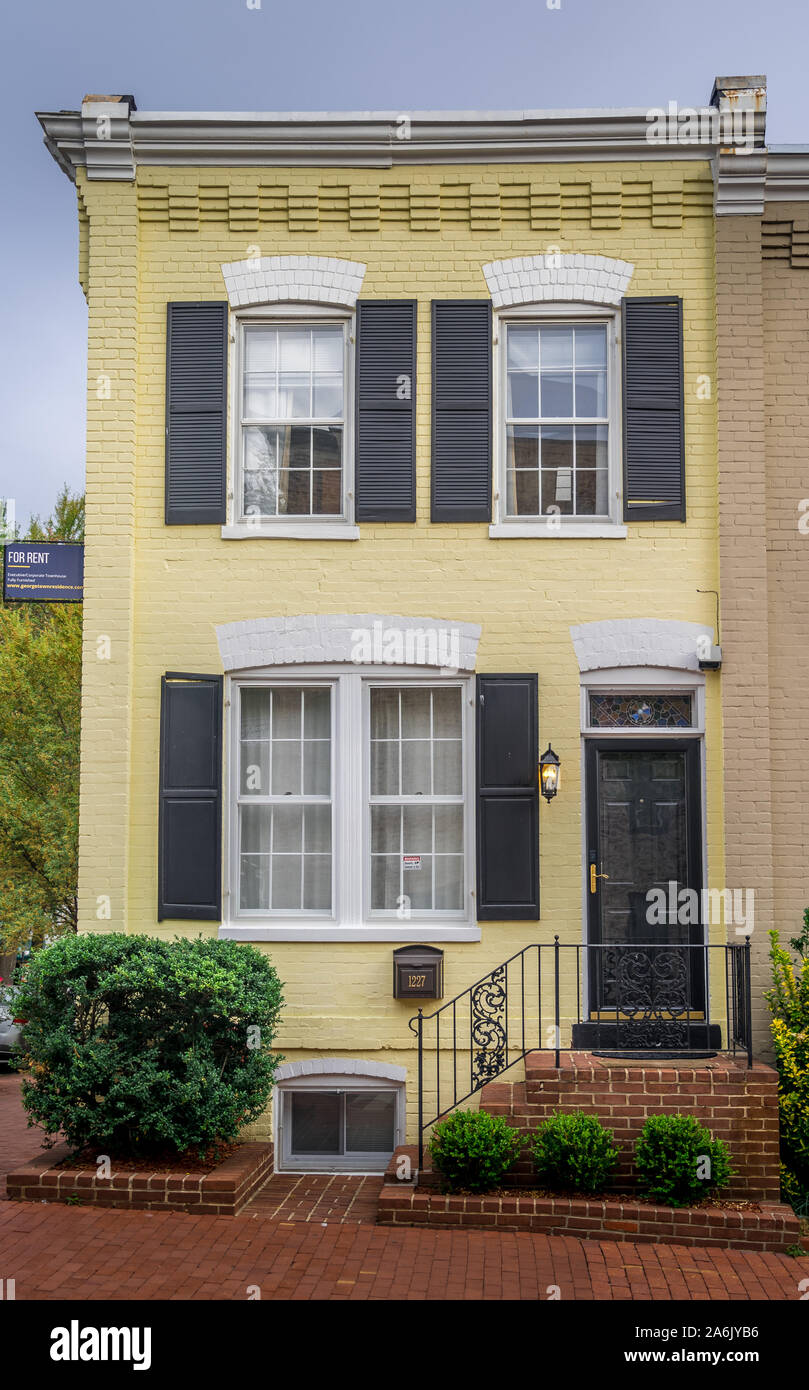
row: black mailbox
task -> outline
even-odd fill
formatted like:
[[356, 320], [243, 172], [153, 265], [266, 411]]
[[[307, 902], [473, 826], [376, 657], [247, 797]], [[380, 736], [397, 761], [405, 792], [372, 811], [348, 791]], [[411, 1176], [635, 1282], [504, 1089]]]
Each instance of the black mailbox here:
[[398, 948], [393, 953], [393, 997], [398, 998], [441, 998], [443, 994], [443, 951], [435, 947], [414, 945]]

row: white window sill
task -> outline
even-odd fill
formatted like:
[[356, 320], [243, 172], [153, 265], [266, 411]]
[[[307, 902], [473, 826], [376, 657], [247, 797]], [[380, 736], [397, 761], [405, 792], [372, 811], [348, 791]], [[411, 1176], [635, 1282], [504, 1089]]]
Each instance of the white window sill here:
[[326, 522], [321, 520], [312, 522], [278, 523], [269, 522], [258, 525], [240, 523], [221, 527], [221, 539], [234, 540], [259, 539], [264, 538], [340, 540], [354, 541], [359, 539], [360, 535], [359, 527], [343, 521]]
[[598, 521], [590, 523], [584, 521], [568, 522], [563, 519], [559, 525], [550, 525], [550, 519], [535, 521], [521, 521], [496, 523], [489, 526], [489, 536], [496, 539], [509, 538], [553, 539], [576, 538], [625, 538], [627, 534], [627, 525], [606, 521]]
[[481, 930], [479, 926], [467, 923], [416, 923], [404, 921], [388, 925], [379, 921], [357, 925], [326, 923], [305, 925], [297, 923], [221, 925], [218, 932], [219, 938], [241, 941], [246, 943], [258, 941], [367, 942], [477, 942], [481, 940]]

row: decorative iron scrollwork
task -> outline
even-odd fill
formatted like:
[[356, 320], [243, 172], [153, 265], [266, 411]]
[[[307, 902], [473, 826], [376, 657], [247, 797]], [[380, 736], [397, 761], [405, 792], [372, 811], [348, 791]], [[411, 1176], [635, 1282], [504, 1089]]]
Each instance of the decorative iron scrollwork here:
[[505, 1018], [506, 999], [505, 968], [500, 966], [483, 981], [473, 987], [470, 993], [472, 1058], [472, 1072], [473, 1088], [478, 1089], [495, 1077], [505, 1068], [507, 1061], [507, 1036]]
[[675, 1049], [688, 1047], [689, 977], [687, 951], [674, 948], [652, 948], [645, 950], [631, 949], [617, 950], [613, 982], [616, 1011], [618, 1043], [620, 1047], [643, 1049]]

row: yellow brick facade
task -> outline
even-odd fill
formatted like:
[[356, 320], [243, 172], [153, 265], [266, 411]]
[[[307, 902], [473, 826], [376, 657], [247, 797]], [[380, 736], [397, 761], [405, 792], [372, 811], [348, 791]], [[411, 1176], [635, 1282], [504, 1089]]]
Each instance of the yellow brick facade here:
[[[444, 998], [448, 999], [530, 941], [582, 940], [582, 816], [579, 673], [569, 626], [615, 618], [677, 619], [714, 627], [714, 599], [698, 590], [718, 589], [718, 512], [712, 188], [708, 164], [629, 161], [624, 165], [525, 165], [334, 170], [139, 168], [134, 183], [78, 178], [82, 216], [82, 269], [89, 300], [88, 480], [80, 889], [81, 929], [194, 935], [217, 933], [215, 923], [157, 922], [157, 834], [160, 677], [167, 671], [221, 672], [215, 626], [245, 619], [311, 613], [393, 613], [481, 624], [477, 671], [539, 672], [540, 747], [550, 740], [563, 762], [563, 786], [555, 802], [540, 805], [541, 921], [484, 924], [481, 942], [446, 945]], [[684, 299], [687, 522], [630, 523], [626, 539], [491, 539], [486, 524], [430, 524], [430, 300], [487, 297], [483, 263], [552, 250], [614, 257], [634, 264], [631, 295], [676, 294]], [[164, 447], [166, 302], [226, 298], [220, 265], [249, 257], [300, 253], [339, 257], [367, 264], [362, 298], [418, 298], [418, 502], [416, 524], [361, 524], [359, 541], [266, 539], [224, 541], [218, 527], [164, 525]], [[285, 984], [286, 1007], [278, 1045], [289, 1061], [321, 1054], [385, 1061], [408, 1067], [409, 1138], [413, 1138], [413, 1003], [391, 999], [391, 946], [409, 942], [405, 926], [401, 942], [275, 943], [264, 945]], [[708, 675], [706, 688], [707, 882], [725, 886], [719, 676]]]

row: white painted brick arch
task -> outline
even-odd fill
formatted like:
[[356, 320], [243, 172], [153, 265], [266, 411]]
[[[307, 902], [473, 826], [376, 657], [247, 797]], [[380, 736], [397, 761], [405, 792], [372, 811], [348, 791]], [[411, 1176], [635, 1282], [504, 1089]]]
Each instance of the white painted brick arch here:
[[[479, 625], [437, 619], [380, 614], [317, 615], [306, 614], [287, 617], [260, 618], [219, 626], [215, 629], [225, 672], [262, 667], [307, 663], [354, 663], [358, 631], [383, 640], [386, 632], [422, 634], [422, 639], [417, 638], [418, 648], [424, 660], [417, 663], [441, 668], [446, 663], [446, 652], [452, 650], [459, 670], [474, 671], [481, 629]], [[431, 633], [436, 634], [433, 642], [426, 640]]]
[[301, 254], [250, 259], [225, 264], [221, 267], [230, 303], [233, 308], [283, 302], [302, 302], [330, 304], [353, 308], [359, 295], [367, 265], [337, 258]]
[[483, 270], [495, 309], [540, 302], [579, 302], [617, 306], [626, 291], [634, 271], [634, 264], [597, 255], [574, 253], [549, 253], [544, 255], [522, 256], [483, 265]]
[[697, 639], [707, 633], [712, 637], [711, 626], [673, 620], [640, 619], [608, 620], [570, 627], [571, 636], [581, 672], [608, 668], [631, 667], [664, 667], [676, 670], [699, 671]]
[[286, 1082], [299, 1077], [329, 1075], [369, 1077], [397, 1082], [405, 1081], [407, 1073], [404, 1067], [360, 1059], [332, 1057], [327, 1058], [318, 1057], [296, 1062], [282, 1064], [277, 1070], [274, 1078], [276, 1083]]

